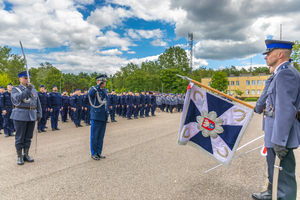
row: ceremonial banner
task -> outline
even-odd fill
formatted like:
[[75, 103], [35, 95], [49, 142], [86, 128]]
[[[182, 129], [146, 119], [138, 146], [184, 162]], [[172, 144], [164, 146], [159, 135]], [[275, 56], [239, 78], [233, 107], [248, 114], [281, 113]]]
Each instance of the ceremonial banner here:
[[178, 140], [178, 145], [184, 145], [188, 144], [210, 156], [219, 162], [229, 165], [232, 159], [246, 129], [253, 115], [253, 110], [232, 102], [222, 97], [206, 91], [196, 86], [191, 82], [188, 87], [181, 119]]

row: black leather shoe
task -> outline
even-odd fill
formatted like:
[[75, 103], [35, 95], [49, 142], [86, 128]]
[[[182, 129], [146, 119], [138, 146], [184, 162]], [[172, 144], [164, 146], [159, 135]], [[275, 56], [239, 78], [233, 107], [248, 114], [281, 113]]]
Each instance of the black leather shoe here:
[[106, 158], [106, 156], [98, 154], [96, 155], [100, 158]]
[[113, 120], [113, 122], [118, 122], [115, 120]]
[[132, 120], [132, 118], [127, 118], [127, 120]]
[[60, 130], [60, 129], [56, 127], [55, 130]]
[[254, 193], [252, 194], [252, 198], [256, 200], [272, 200], [272, 184], [270, 183], [269, 182], [267, 190], [263, 191], [265, 192], [258, 193]]
[[34, 158], [33, 160], [28, 154], [29, 150], [28, 148], [26, 149], [24, 149], [24, 154], [23, 155], [24, 161], [30, 162], [34, 162]]
[[80, 123], [78, 126], [79, 127], [83, 127]]
[[49, 127], [45, 126], [46, 129]]
[[53, 128], [52, 127], [52, 131], [55, 131], [57, 129]]
[[16, 136], [12, 133], [9, 133], [9, 136]]
[[41, 132], [46, 132], [46, 130], [42, 129], [41, 128]]
[[38, 133], [41, 133], [43, 131], [39, 130], [38, 129]]
[[21, 150], [17, 150], [18, 159], [17, 162], [18, 165], [23, 165], [24, 163], [24, 161], [22, 153], [22, 148]]
[[91, 157], [95, 160], [100, 160], [99, 156], [97, 155], [92, 155]]

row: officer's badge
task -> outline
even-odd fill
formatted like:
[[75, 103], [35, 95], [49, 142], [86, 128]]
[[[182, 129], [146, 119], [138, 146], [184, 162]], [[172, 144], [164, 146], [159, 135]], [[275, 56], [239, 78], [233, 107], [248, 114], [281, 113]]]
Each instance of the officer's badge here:
[[197, 128], [200, 130], [198, 131], [202, 131], [202, 135], [205, 137], [209, 137], [210, 136], [213, 138], [217, 138], [219, 134], [224, 132], [224, 130], [221, 125], [223, 124], [223, 119], [219, 118], [217, 118], [217, 116], [216, 112], [212, 111], [209, 113], [206, 111], [202, 111], [201, 116], [197, 116], [197, 121], [198, 123]]

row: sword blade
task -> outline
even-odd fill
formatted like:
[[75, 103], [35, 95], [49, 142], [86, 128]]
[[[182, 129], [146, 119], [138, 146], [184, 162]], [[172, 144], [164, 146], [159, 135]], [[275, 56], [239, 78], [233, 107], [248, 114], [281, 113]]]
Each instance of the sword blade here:
[[23, 47], [21, 41], [20, 42], [19, 40], [20, 44], [23, 54], [24, 60], [26, 68], [28, 81], [30, 84], [30, 79], [28, 67], [26, 58]]

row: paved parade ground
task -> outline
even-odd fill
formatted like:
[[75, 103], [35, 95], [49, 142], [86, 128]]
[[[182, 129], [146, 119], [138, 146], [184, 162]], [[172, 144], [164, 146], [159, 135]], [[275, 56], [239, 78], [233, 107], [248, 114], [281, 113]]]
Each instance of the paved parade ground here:
[[[75, 129], [74, 122], [59, 123], [60, 131], [53, 131], [49, 128], [47, 132], [38, 134], [37, 154], [34, 153], [35, 145], [35, 134], [29, 154], [35, 160], [34, 164], [26, 162], [23, 166], [17, 166], [17, 156], [14, 144], [14, 137], [5, 138], [3, 133], [0, 137], [0, 199], [144, 199], [174, 199], [183, 200], [187, 199], [214, 200], [236, 200], [251, 199], [252, 192], [260, 192], [264, 189], [267, 182], [266, 165], [265, 159], [258, 150], [236, 159], [232, 162], [229, 168], [220, 167], [205, 174], [204, 172], [218, 164], [213, 160], [190, 146], [177, 146], [177, 138], [181, 113], [170, 114], [161, 112], [152, 117], [134, 120], [127, 120], [120, 117], [115, 118], [118, 122], [108, 124], [104, 141], [103, 155], [107, 157], [96, 162], [90, 156], [90, 125]], [[262, 116], [255, 114], [241, 142], [241, 146], [263, 134], [261, 130]], [[263, 138], [237, 152], [236, 156], [263, 144]], [[300, 162], [300, 152], [295, 150], [296, 162]], [[297, 177], [299, 186], [299, 171], [297, 166]], [[46, 126], [51, 127], [49, 120]]]

